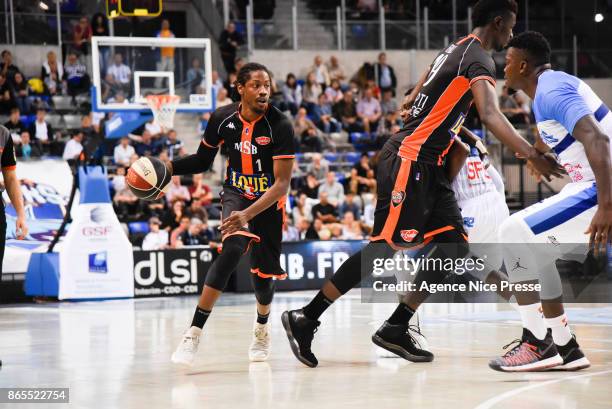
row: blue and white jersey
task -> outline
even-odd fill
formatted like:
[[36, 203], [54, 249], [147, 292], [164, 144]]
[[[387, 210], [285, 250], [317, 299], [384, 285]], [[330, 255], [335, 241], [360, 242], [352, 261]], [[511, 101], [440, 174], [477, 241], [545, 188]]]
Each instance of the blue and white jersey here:
[[558, 156], [560, 162], [567, 171], [573, 182], [594, 181], [594, 175], [586, 155], [583, 145], [572, 136], [575, 125], [585, 115], [592, 114], [600, 124], [605, 134], [612, 138], [612, 114], [609, 109], [587, 84], [578, 78], [561, 71], [548, 70], [541, 74], [538, 81], [533, 107], [535, 117], [541, 138]]

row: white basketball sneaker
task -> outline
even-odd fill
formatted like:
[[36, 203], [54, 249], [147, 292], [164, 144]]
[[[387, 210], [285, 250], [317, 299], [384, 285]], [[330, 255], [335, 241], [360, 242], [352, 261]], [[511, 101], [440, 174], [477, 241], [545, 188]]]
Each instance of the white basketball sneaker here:
[[269, 354], [270, 344], [270, 338], [269, 323], [265, 324], [262, 324], [255, 322], [253, 330], [253, 339], [249, 349], [249, 360], [252, 362], [260, 362], [264, 361], [268, 358]]
[[180, 343], [171, 357], [171, 361], [176, 364], [192, 366], [197, 352], [198, 347], [202, 330], [197, 327], [193, 326], [184, 333]]

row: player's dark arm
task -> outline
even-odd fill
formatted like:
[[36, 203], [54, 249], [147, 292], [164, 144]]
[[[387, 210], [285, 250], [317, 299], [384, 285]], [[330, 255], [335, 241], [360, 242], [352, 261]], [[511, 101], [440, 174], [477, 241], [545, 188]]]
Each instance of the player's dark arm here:
[[595, 246], [596, 252], [609, 241], [612, 229], [612, 165], [610, 155], [610, 144], [608, 136], [602, 131], [594, 117], [591, 115], [586, 115], [577, 122], [572, 133], [573, 137], [583, 144], [589, 163], [593, 171], [596, 180], [597, 190], [598, 209], [592, 220], [588, 230], [584, 233], [590, 233], [590, 244]]
[[453, 144], [448, 154], [446, 163], [445, 168], [448, 179], [452, 182], [459, 173], [461, 169], [464, 165], [466, 160], [469, 155], [470, 151], [470, 147], [462, 141], [459, 137], [455, 137]]
[[287, 195], [289, 189], [294, 159], [290, 158], [284, 158], [280, 159], [275, 159], [273, 167], [275, 181], [269, 190], [264, 193], [260, 198], [243, 211], [232, 212], [230, 216], [225, 219], [220, 227], [221, 233], [225, 236], [239, 230], [243, 226], [250, 220], [279, 201]]
[[173, 175], [183, 175], [201, 173], [208, 170], [211, 166], [218, 150], [217, 146], [213, 148], [207, 146], [201, 142], [196, 153], [176, 160], [166, 162], [169, 172]]
[[482, 122], [500, 141], [519, 156], [527, 160], [549, 181], [551, 176], [561, 177], [565, 172], [563, 168], [558, 164], [552, 155], [539, 153], [530, 143], [520, 136], [499, 109], [498, 100], [495, 90], [492, 84], [485, 80], [481, 80], [475, 82], [471, 87], [477, 109]]
[[471, 141], [478, 151], [481, 158], [482, 159], [484, 155], [488, 155], [488, 151], [482, 141], [482, 139], [475, 134], [464, 126], [462, 126], [460, 130], [459, 135], [466, 140]]

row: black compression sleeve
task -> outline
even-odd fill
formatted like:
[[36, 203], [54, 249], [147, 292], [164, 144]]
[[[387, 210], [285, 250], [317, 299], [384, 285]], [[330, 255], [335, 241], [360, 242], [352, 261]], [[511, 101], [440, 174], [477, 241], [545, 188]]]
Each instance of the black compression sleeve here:
[[173, 175], [183, 175], [200, 173], [209, 169], [213, 162], [219, 148], [210, 148], [201, 143], [196, 153], [183, 158], [177, 159], [172, 161]]

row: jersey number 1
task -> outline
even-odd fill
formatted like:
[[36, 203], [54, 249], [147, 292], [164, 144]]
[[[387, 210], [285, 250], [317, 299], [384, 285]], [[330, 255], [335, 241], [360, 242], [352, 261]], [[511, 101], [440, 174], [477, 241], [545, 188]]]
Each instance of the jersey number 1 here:
[[256, 165], [258, 170], [256, 171], [261, 172], [262, 170], [261, 159], [257, 159], [255, 162]]

